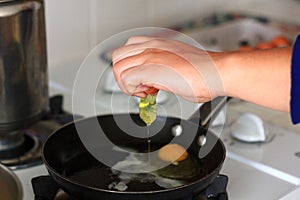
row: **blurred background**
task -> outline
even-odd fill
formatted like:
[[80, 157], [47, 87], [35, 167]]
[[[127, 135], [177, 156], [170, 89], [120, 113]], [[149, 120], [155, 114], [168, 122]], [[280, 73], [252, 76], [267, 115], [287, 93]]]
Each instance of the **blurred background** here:
[[45, 0], [47, 34], [48, 58], [49, 67], [60, 66], [66, 62], [77, 60], [82, 60], [94, 46], [112, 35], [132, 28], [149, 26], [168, 27], [192, 19], [199, 19], [212, 13], [225, 12], [229, 12], [233, 11], [263, 16], [277, 20], [296, 24], [300, 24], [300, 17], [298, 17], [300, 8], [300, 0], [237, 0], [204, 0], [200, 1], [190, 0], [111, 0], [107, 1], [101, 0]]

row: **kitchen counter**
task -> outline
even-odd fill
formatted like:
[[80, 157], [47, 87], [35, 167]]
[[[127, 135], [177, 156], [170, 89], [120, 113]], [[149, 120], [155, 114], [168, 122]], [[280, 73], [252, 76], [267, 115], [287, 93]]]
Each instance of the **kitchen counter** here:
[[229, 110], [238, 113], [251, 113], [255, 114], [260, 117], [266, 122], [285, 129], [288, 130], [293, 131], [300, 134], [300, 124], [295, 125], [291, 123], [290, 114], [288, 113], [274, 110], [270, 109], [254, 104], [244, 101], [237, 100], [237, 101], [230, 103]]
[[[300, 137], [300, 132], [299, 125], [292, 125], [290, 121], [289, 114], [276, 111], [261, 107], [244, 101], [236, 100], [229, 104], [227, 111], [227, 124], [222, 133], [221, 138], [225, 144], [227, 151], [227, 160], [222, 171], [224, 174], [228, 174], [230, 179], [228, 189], [234, 191], [228, 194], [234, 199], [281, 199], [289, 200], [294, 199], [290, 191], [297, 190], [292, 194], [295, 195], [299, 189], [297, 189], [300, 184], [300, 169], [299, 171], [300, 158], [298, 157]], [[256, 115], [263, 119], [265, 128], [269, 133], [269, 140], [265, 143], [246, 143], [238, 141], [231, 136], [230, 124], [243, 113], [251, 113]], [[242, 197], [243, 193], [246, 196]]]

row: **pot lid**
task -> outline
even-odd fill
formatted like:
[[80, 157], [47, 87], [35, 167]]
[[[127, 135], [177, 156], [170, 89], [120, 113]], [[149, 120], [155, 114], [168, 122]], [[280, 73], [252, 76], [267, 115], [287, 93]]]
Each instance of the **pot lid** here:
[[21, 185], [19, 180], [15, 174], [9, 169], [3, 165], [1, 163], [0, 165], [0, 189], [1, 199], [10, 200], [22, 200], [23, 197]]

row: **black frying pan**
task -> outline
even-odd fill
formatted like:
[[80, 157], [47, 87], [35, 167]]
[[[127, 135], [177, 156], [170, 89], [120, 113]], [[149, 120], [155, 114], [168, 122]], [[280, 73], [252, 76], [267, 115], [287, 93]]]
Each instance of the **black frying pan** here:
[[[146, 152], [147, 148], [147, 138], [140, 138], [127, 134], [121, 129], [117, 123], [121, 122], [128, 125], [128, 131], [136, 132], [137, 131], [141, 134], [146, 134], [146, 129], [137, 114], [119, 114], [117, 115], [108, 115], [89, 118], [65, 125], [51, 135], [44, 144], [42, 154], [46, 166], [50, 174], [60, 187], [69, 194], [80, 199], [117, 199], [132, 200], [163, 199], [167, 200], [172, 199], [181, 199], [191, 195], [195, 195], [207, 187], [215, 178], [221, 169], [225, 156], [225, 149], [223, 143], [212, 133], [208, 131], [205, 127], [199, 126], [193, 122], [176, 118], [166, 117], [158, 117], [156, 121], [150, 127], [151, 132], [157, 130], [161, 130], [156, 134], [151, 137], [151, 151], [155, 150], [170, 142], [174, 137], [171, 130], [174, 125], [180, 124], [183, 128], [183, 132], [179, 137], [178, 143], [187, 141], [191, 139], [191, 133], [195, 133], [196, 136], [188, 149], [189, 154], [196, 155], [196, 159], [202, 165], [199, 173], [185, 181], [184, 185], [168, 188], [163, 188], [159, 187], [154, 183], [149, 183], [134, 181], [128, 186], [128, 190], [124, 191], [115, 190], [107, 188], [111, 181], [112, 174], [110, 169], [105, 168], [103, 164], [96, 159], [91, 154], [83, 144], [76, 130], [84, 130], [87, 134], [98, 134], [107, 137], [109, 141], [122, 148], [125, 147], [140, 152]], [[104, 154], [110, 150], [106, 149], [107, 141], [100, 140], [91, 148]], [[129, 154], [122, 152], [111, 155], [111, 165], [125, 158]], [[198, 143], [198, 140], [201, 135], [206, 135], [207, 142], [201, 148]], [[102, 130], [98, 133], [94, 128], [95, 120], [100, 125]], [[202, 157], [200, 153], [211, 148], [208, 154]], [[142, 128], [131, 127], [132, 122]]]

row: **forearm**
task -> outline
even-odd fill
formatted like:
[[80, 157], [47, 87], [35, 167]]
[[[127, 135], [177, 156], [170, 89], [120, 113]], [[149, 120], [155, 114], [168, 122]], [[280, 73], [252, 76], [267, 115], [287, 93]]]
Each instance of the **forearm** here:
[[289, 111], [290, 107], [289, 102], [290, 102], [291, 72], [290, 73], [292, 47], [280, 48], [270, 50], [266, 50], [243, 52], [236, 52], [224, 53], [224, 56], [219, 56], [215, 59], [218, 66], [222, 77], [226, 95], [239, 98], [251, 102], [271, 108], [283, 111]]
[[274, 109], [285, 111], [290, 111], [291, 87], [291, 59], [292, 47], [266, 50], [262, 50], [227, 52], [220, 53], [208, 52], [209, 56], [202, 50], [176, 40], [160, 39], [145, 37], [132, 37], [125, 46], [115, 50], [113, 54], [114, 72], [115, 76], [120, 87], [125, 93], [132, 95], [141, 96], [147, 88], [152, 87], [177, 94], [191, 101], [200, 102], [208, 101], [217, 96], [221, 96], [225, 95], [235, 97]]

